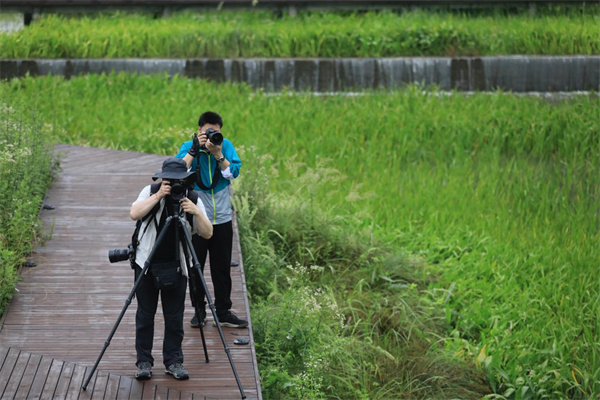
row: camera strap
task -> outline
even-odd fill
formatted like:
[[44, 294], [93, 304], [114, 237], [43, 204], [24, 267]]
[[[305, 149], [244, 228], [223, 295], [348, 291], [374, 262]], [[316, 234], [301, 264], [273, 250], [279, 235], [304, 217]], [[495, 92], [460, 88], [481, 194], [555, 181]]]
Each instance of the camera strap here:
[[[210, 176], [210, 169], [209, 172], [209, 176], [211, 180], [211, 186], [205, 186], [202, 180], [201, 170], [200, 157], [198, 154], [197, 159], [197, 165], [196, 170], [198, 178], [197, 179], [197, 183], [200, 188], [205, 191], [211, 190], [215, 188], [219, 180], [220, 175], [220, 171], [219, 164], [215, 162], [215, 170], [212, 176]], [[205, 152], [202, 152], [207, 155], [207, 156], [210, 161], [210, 154]]]
[[[146, 232], [150, 224], [150, 223], [147, 224], [142, 233], [141, 236], [138, 237], [139, 230], [143, 222], [149, 218], [153, 218], [159, 210], [160, 206], [160, 202], [158, 202], [151, 211], [136, 223], [136, 228], [133, 235], [132, 242], [136, 249], [139, 242]], [[157, 193], [162, 183], [152, 183], [150, 190], [150, 195]], [[158, 225], [155, 218], [154, 220], [155, 226], [158, 233]]]

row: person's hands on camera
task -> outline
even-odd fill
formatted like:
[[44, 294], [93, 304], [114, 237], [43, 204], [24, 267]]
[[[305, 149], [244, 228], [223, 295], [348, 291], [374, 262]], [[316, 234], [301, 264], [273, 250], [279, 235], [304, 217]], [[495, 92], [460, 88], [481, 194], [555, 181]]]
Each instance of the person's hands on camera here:
[[157, 197], [159, 200], [164, 198], [169, 195], [170, 195], [171, 191], [171, 189], [170, 182], [166, 180], [163, 180], [159, 189], [157, 193], [156, 192]]
[[205, 145], [206, 149], [217, 158], [220, 158], [222, 155], [222, 143], [219, 145], [215, 145], [210, 142], [210, 140], [206, 140]]
[[219, 130], [214, 127], [208, 126], [210, 127], [203, 127], [206, 129], [199, 128], [199, 132], [197, 136], [200, 146], [200, 148], [204, 147], [206, 149], [212, 154], [216, 156], [217, 155], [222, 155], [222, 143], [218, 146], [213, 144], [208, 138], [206, 132], [208, 129]]
[[130, 217], [134, 220], [138, 220], [142, 218], [147, 215], [160, 200], [167, 196], [171, 194], [171, 188], [169, 180], [163, 180], [159, 189], [155, 194], [152, 194], [147, 198], [141, 201], [138, 201], [133, 204], [130, 211]]

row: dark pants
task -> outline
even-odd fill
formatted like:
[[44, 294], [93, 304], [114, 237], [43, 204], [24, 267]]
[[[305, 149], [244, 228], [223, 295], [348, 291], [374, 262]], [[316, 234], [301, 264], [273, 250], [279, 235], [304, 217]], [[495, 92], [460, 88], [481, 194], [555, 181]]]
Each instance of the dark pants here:
[[[233, 234], [232, 221], [223, 224], [213, 225], [213, 236], [209, 239], [205, 239], [197, 235], [193, 235], [193, 245], [203, 272], [207, 254], [209, 252], [210, 268], [214, 291], [213, 297], [216, 310], [218, 316], [228, 311], [232, 306], [231, 298], [232, 282], [230, 272]], [[198, 303], [202, 310], [206, 305], [204, 288], [199, 284], [199, 295], [201, 299]]]
[[[183, 363], [182, 343], [184, 335], [183, 320], [187, 282], [187, 278], [182, 275], [178, 287], [168, 290], [159, 290], [155, 288], [152, 276], [148, 273], [142, 279], [136, 290], [136, 297], [138, 306], [136, 316], [136, 344], [137, 360], [136, 365], [143, 361], [147, 361], [154, 365], [154, 359], [151, 354], [153, 345], [155, 316], [157, 309], [159, 293], [160, 295], [165, 326], [163, 345], [163, 362], [166, 367], [174, 363]], [[136, 278], [141, 271], [140, 267], [136, 268]]]

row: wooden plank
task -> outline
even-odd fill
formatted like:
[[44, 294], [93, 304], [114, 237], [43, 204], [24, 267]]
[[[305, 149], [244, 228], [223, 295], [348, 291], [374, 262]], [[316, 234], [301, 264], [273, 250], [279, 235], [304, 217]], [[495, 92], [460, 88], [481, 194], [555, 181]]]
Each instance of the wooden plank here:
[[[95, 383], [94, 377], [91, 378], [90, 382], [86, 388], [86, 390], [83, 390], [83, 385], [88, 378], [89, 373], [91, 370], [91, 368], [84, 368], [84, 370], [83, 374], [84, 378], [82, 380], [79, 385], [79, 396], [76, 398], [79, 400], [88, 400], [92, 399], [93, 394], [93, 390]], [[77, 366], [80, 367], [82, 366]]]
[[54, 398], [58, 398], [61, 399], [66, 397], [67, 391], [71, 381], [75, 366], [73, 363], [65, 363], [60, 374], [56, 387], [54, 394]]
[[155, 397], [157, 400], [159, 399], [164, 400], [168, 400], [168, 394], [169, 388], [165, 386], [157, 386], [156, 389]]
[[180, 400], [193, 400], [193, 393], [185, 391], [182, 391], [180, 395]]
[[121, 376], [117, 393], [117, 398], [120, 399], [128, 399], [130, 395], [131, 391], [132, 385], [131, 379], [127, 378], [128, 377]]
[[0, 348], [0, 369], [2, 368], [9, 352], [9, 348]]
[[2, 396], [7, 387], [20, 354], [19, 350], [11, 348], [7, 355], [0, 371], [0, 398]]
[[40, 399], [53, 399], [56, 388], [59, 381], [63, 366], [64, 362], [57, 360], [53, 360], [49, 371], [41, 394]]
[[102, 370], [98, 370], [95, 374], [95, 381], [91, 381], [93, 382], [92, 396], [90, 397], [94, 400], [100, 400], [105, 398], [105, 394], [108, 382], [109, 372]]
[[143, 398], [143, 394], [144, 384], [142, 381], [138, 381], [134, 379], [133, 379], [131, 384], [130, 399], [139, 399]]
[[171, 388], [171, 389], [168, 390], [167, 397], [168, 400], [180, 400], [181, 398], [181, 394], [179, 390], [176, 390]]
[[111, 373], [108, 377], [108, 381], [106, 386], [106, 390], [104, 394], [104, 398], [107, 399], [117, 399], [117, 396], [119, 387], [120, 377], [117, 375]]
[[14, 398], [18, 389], [30, 358], [30, 354], [25, 352], [20, 352], [18, 356], [15, 364], [4, 390], [2, 397], [7, 399]]
[[36, 399], [41, 398], [42, 392], [50, 370], [53, 362], [52, 358], [48, 357], [42, 357], [42, 358], [34, 376], [33, 381], [29, 390], [27, 398], [31, 398]]
[[143, 391], [142, 400], [153, 400], [155, 399], [156, 391], [156, 385], [144, 384]]
[[15, 393], [14, 398], [17, 399], [25, 399], [27, 398], [33, 383], [42, 359], [40, 355], [35, 354], [31, 354], [28, 361], [27, 365], [18, 388]]
[[[87, 369], [83, 366], [79, 365], [75, 365], [73, 371], [71, 378], [65, 397], [66, 400], [72, 400], [83, 399], [79, 396], [82, 392], [82, 386], [86, 377], [87, 379]], [[87, 394], [86, 391], [83, 391], [84, 394]], [[87, 395], [86, 398], [88, 398], [91, 396]]]

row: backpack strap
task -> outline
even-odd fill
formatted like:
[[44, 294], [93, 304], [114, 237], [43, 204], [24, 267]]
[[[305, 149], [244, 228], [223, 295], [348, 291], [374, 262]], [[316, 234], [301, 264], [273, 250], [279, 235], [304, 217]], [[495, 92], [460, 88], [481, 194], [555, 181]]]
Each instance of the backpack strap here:
[[162, 182], [157, 182], [150, 185], [150, 194], [156, 194], [160, 188], [160, 187], [162, 184]]
[[[158, 211], [160, 207], [160, 202], [158, 202], [149, 213], [136, 222], [136, 227], [132, 236], [132, 244], [135, 250], [139, 244], [139, 240], [138, 236], [142, 223], [149, 218], [153, 218]], [[161, 185], [160, 181], [159, 183], [155, 183], [151, 184], [150, 191], [150, 195], [157, 193]], [[149, 224], [148, 223], [142, 233], [142, 237], [148, 228]], [[155, 221], [154, 221], [157, 226], [156, 219]]]

